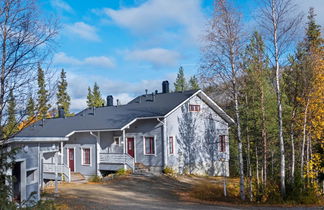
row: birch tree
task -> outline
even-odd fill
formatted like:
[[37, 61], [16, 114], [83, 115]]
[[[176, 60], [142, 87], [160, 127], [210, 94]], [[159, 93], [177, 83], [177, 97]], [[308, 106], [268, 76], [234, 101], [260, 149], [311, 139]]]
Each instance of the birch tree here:
[[262, 2], [263, 4], [260, 10], [259, 21], [260, 26], [262, 27], [265, 33], [265, 36], [268, 40], [267, 44], [273, 68], [275, 72], [275, 89], [277, 97], [278, 130], [278, 136], [280, 148], [280, 184], [282, 196], [286, 194], [285, 181], [285, 153], [283, 132], [282, 101], [282, 96], [280, 82], [281, 68], [284, 61], [283, 57], [290, 48], [292, 43], [295, 39], [295, 36], [300, 22], [302, 17], [300, 13], [296, 13], [297, 9], [295, 5], [292, 0], [263, 0]]
[[206, 77], [212, 80], [216, 83], [229, 83], [230, 85], [232, 96], [232, 100], [235, 105], [236, 131], [237, 132], [240, 173], [240, 195], [242, 200], [245, 200], [244, 179], [244, 170], [242, 148], [241, 130], [239, 106], [238, 96], [239, 90], [238, 78], [240, 74], [239, 61], [243, 46], [242, 36], [243, 38], [241, 16], [227, 0], [215, 0], [214, 5], [215, 5], [213, 17], [211, 21], [210, 27], [207, 33], [205, 46], [202, 51], [202, 61], [200, 69], [202, 77]]

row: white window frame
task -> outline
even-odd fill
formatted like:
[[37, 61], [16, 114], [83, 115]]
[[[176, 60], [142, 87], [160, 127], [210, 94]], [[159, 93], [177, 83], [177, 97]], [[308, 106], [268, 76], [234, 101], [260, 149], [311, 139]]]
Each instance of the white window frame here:
[[[113, 144], [116, 145], [121, 146], [121, 137], [119, 136], [114, 136], [113, 139]], [[118, 144], [115, 143], [115, 139], [118, 138]]]
[[[81, 165], [84, 166], [90, 166], [91, 168], [92, 164], [92, 148], [90, 147], [81, 147]], [[84, 161], [84, 151], [82, 150], [87, 149], [91, 150], [90, 151], [90, 155], [89, 153], [90, 157], [89, 158], [90, 164], [85, 164]]]
[[[144, 155], [151, 156], [156, 156], [156, 136], [143, 136], [143, 149]], [[146, 143], [145, 138], [150, 138], [153, 137], [154, 147], [154, 153], [152, 154], [147, 154], [146, 151]]]
[[26, 184], [28, 185], [37, 183], [37, 179], [36, 176], [37, 174], [36, 173], [38, 172], [36, 166], [35, 168], [31, 168], [26, 170], [26, 182], [28, 180], [28, 176], [27, 176], [30, 171], [33, 175], [33, 177], [34, 179], [27, 183]]
[[[169, 155], [174, 155], [175, 153], [175, 136], [168, 136], [168, 151]], [[174, 145], [172, 145], [173, 151], [173, 153], [170, 152], [170, 137], [174, 138], [173, 139], [173, 140], [172, 144]]]
[[[200, 112], [201, 110], [201, 105], [199, 104], [190, 104], [189, 102], [188, 107], [189, 112]], [[199, 111], [193, 110], [194, 111], [190, 110], [190, 106], [199, 106]]]

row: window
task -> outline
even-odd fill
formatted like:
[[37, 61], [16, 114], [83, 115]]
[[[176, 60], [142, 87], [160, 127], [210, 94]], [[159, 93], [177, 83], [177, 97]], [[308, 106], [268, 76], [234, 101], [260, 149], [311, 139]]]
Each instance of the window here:
[[35, 174], [36, 170], [32, 169], [34, 170], [31, 170], [27, 171], [27, 183], [31, 184], [31, 183], [35, 182]]
[[145, 137], [144, 140], [144, 152], [145, 152], [144, 154], [150, 155], [154, 155], [155, 153], [155, 142], [154, 137]]
[[85, 165], [90, 165], [90, 148], [83, 148], [82, 151], [82, 157], [83, 155], [82, 160], [82, 164]]
[[220, 152], [225, 152], [226, 151], [225, 136], [226, 135], [221, 135], [219, 136], [220, 146]]
[[200, 105], [197, 105], [189, 104], [189, 111], [192, 112], [199, 112], [200, 110]]
[[169, 139], [169, 154], [174, 154], [174, 140], [173, 136], [170, 136]]
[[118, 137], [114, 137], [114, 143], [115, 145], [119, 145], [120, 143], [120, 138]]

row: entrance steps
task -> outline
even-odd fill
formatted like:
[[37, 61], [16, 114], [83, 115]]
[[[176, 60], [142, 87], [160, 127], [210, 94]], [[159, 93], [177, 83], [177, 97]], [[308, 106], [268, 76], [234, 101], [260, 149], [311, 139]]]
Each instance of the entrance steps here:
[[71, 172], [71, 182], [81, 182], [86, 181], [85, 177], [80, 173], [78, 172]]

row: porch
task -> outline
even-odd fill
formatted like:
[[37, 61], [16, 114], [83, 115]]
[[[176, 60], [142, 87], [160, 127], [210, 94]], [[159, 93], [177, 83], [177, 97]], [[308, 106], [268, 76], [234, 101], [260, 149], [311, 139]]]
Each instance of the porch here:
[[99, 170], [111, 170], [113, 171], [118, 170], [123, 168], [125, 169], [129, 169], [134, 170], [135, 168], [135, 162], [134, 158], [127, 153], [100, 153], [99, 166]]

